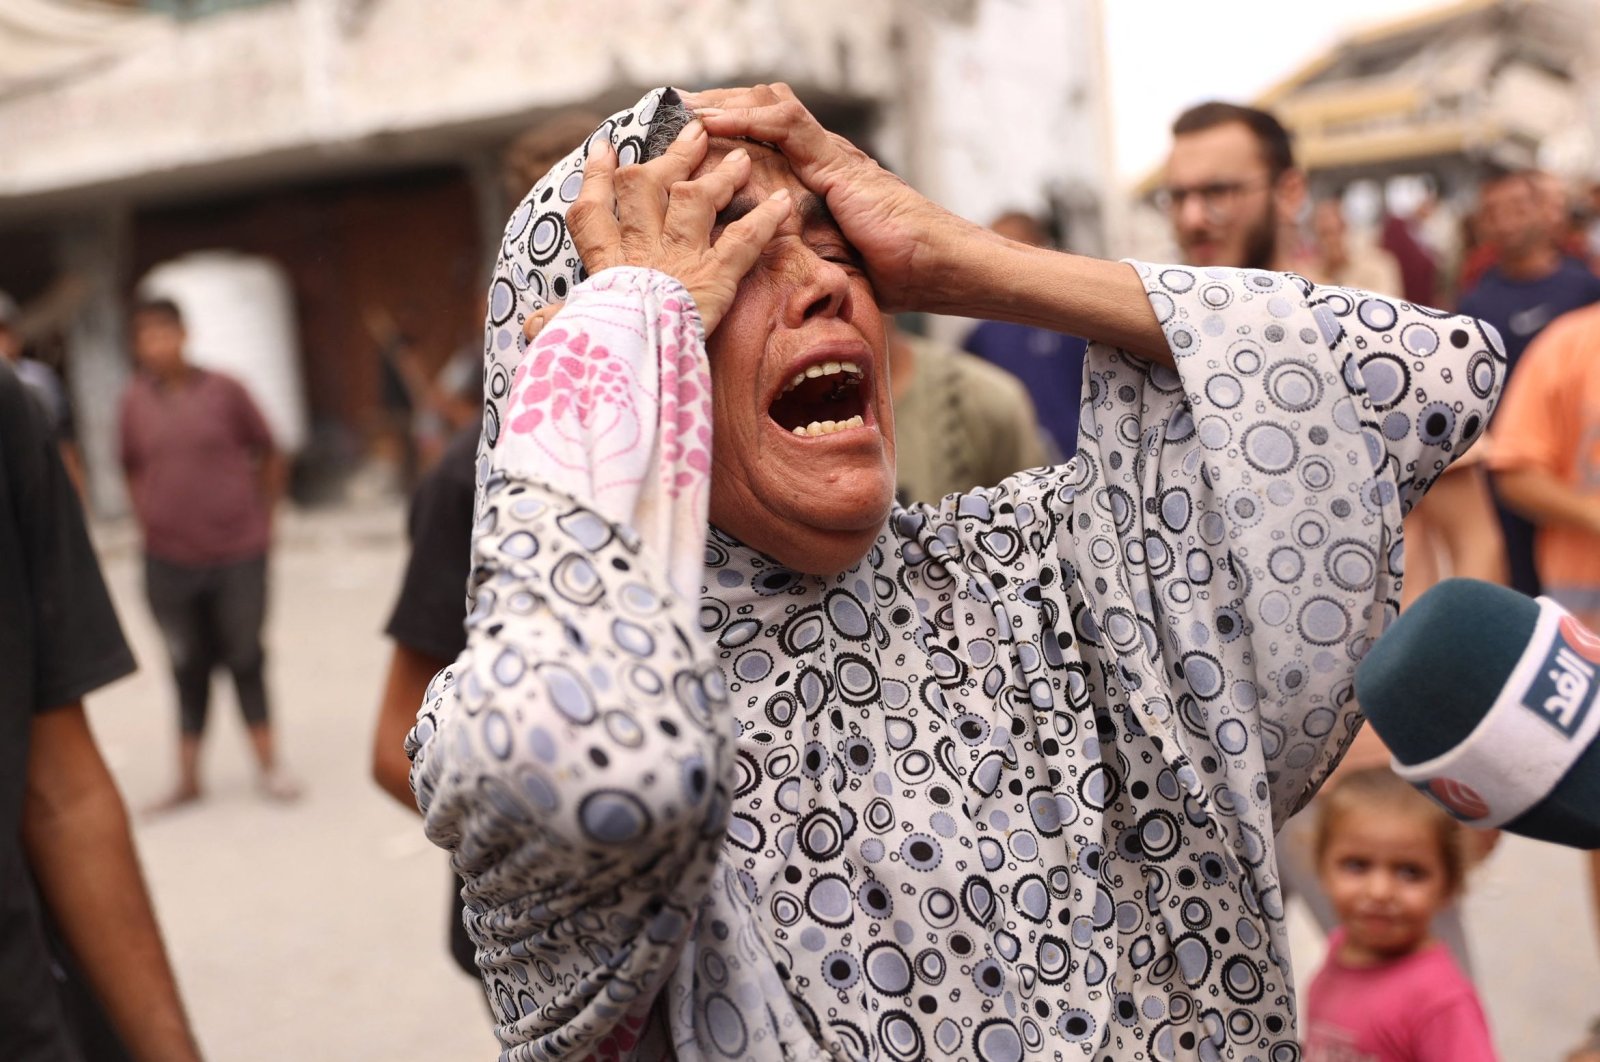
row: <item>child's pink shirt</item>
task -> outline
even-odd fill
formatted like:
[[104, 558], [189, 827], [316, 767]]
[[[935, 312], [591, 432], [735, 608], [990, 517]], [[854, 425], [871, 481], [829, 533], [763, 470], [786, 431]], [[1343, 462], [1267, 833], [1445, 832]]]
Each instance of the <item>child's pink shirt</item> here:
[[1346, 935], [1342, 927], [1330, 935], [1327, 961], [1310, 984], [1302, 1027], [1306, 1051], [1303, 1062], [1496, 1062], [1497, 1057], [1482, 1009], [1474, 988], [1442, 944], [1434, 943], [1406, 957], [1378, 966], [1357, 968], [1342, 964], [1337, 957]]

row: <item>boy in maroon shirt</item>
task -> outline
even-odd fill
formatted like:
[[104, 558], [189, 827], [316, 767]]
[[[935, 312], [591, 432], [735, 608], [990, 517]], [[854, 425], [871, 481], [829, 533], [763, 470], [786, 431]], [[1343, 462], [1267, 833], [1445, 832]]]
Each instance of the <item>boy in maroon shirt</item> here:
[[131, 316], [132, 347], [139, 372], [121, 399], [120, 456], [145, 541], [147, 595], [171, 659], [180, 707], [179, 783], [158, 809], [188, 804], [200, 796], [198, 757], [208, 707], [211, 672], [220, 665], [230, 670], [260, 770], [262, 792], [275, 799], [294, 799], [299, 788], [277, 765], [267, 706], [261, 636], [267, 599], [266, 574], [273, 504], [281, 492], [284, 468], [265, 422], [244, 388], [230, 377], [191, 365], [184, 357], [185, 331], [177, 304], [161, 299], [140, 302]]

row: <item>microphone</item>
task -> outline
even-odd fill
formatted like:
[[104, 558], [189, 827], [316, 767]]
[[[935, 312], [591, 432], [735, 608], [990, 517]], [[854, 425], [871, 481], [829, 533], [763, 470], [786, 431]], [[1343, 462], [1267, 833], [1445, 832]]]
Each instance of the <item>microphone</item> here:
[[1376, 642], [1356, 671], [1355, 692], [1364, 714], [1393, 753], [1393, 770], [1461, 821], [1478, 828], [1500, 827], [1517, 834], [1580, 849], [1600, 848], [1600, 649], [1600, 637], [1547, 598], [1532, 599], [1497, 585], [1461, 578], [1442, 581], [1419, 597]]

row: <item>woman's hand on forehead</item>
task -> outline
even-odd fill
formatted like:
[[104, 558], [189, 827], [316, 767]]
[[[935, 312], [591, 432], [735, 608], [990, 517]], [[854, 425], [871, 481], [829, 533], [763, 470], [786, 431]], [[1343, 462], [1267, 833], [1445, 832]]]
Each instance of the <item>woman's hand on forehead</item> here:
[[789, 191], [781, 188], [712, 237], [717, 218], [749, 179], [752, 164], [747, 150], [736, 148], [695, 177], [708, 152], [709, 138], [703, 122], [692, 121], [660, 157], [643, 164], [618, 167], [615, 152], [608, 141], [597, 141], [591, 149], [581, 190], [568, 215], [569, 231], [590, 275], [614, 266], [628, 265], [652, 268], [677, 278], [693, 296], [709, 336], [731, 304], [741, 279], [752, 267], [791, 210]]
[[933, 307], [952, 300], [937, 285], [960, 274], [943, 263], [960, 260], [959, 245], [984, 231], [926, 199], [845, 139], [825, 129], [784, 84], [681, 93], [684, 104], [696, 113], [713, 137], [750, 139], [782, 151], [799, 180], [821, 198], [845, 238], [858, 250], [885, 310]]

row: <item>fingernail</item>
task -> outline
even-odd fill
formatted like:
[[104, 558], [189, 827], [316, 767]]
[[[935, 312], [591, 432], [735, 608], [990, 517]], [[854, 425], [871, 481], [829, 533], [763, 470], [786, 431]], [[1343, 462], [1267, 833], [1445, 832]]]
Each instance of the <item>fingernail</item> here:
[[700, 117], [716, 117], [720, 116], [724, 113], [722, 109], [713, 107], [702, 108], [696, 109], [694, 113]]
[[790, 198], [790, 193], [788, 189], [784, 188], [780, 188], [771, 194], [769, 199], [774, 200], [786, 200]]
[[689, 140], [701, 135], [704, 131], [704, 125], [697, 117], [688, 123], [681, 131], [677, 139], [682, 140]]
[[741, 161], [748, 157], [748, 152], [742, 148], [736, 148], [726, 156], [726, 161], [735, 162]]

